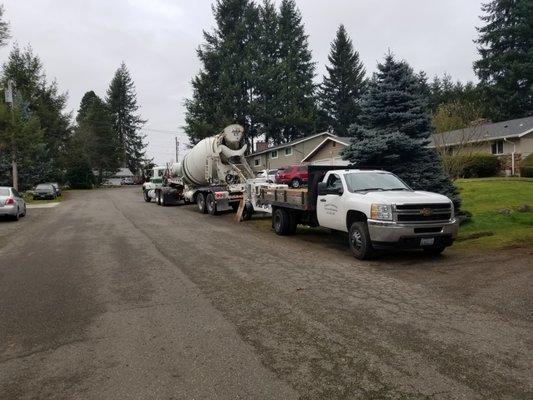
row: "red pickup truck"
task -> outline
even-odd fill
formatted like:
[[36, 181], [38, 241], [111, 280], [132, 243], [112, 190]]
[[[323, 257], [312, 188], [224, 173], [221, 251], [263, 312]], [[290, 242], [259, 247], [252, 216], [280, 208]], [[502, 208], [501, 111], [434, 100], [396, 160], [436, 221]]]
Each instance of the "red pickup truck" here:
[[280, 168], [277, 172], [275, 177], [276, 183], [283, 184], [287, 184], [294, 188], [298, 188], [303, 184], [307, 184], [308, 180], [308, 167], [305, 165], [294, 165], [286, 167]]

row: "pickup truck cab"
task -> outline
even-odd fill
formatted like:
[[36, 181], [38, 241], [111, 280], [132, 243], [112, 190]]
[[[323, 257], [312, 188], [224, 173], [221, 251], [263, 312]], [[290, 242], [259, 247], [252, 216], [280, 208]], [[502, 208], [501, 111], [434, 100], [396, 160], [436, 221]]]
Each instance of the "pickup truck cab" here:
[[449, 198], [439, 194], [422, 191], [414, 191], [398, 177], [389, 172], [378, 170], [336, 169], [310, 166], [309, 189], [279, 189], [269, 193], [265, 192], [265, 200], [270, 201], [273, 212], [273, 227], [276, 233], [281, 235], [295, 233], [297, 223], [304, 223], [311, 226], [320, 226], [348, 233], [350, 249], [356, 258], [367, 259], [371, 257], [375, 250], [393, 247], [402, 248], [420, 248], [432, 254], [440, 254], [447, 246], [451, 246], [458, 233], [458, 223], [455, 218], [453, 204]]

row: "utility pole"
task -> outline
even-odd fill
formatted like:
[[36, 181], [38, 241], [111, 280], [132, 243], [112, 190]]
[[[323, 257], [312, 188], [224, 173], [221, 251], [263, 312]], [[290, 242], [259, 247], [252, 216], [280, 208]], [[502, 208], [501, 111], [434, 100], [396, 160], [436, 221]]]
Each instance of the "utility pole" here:
[[15, 126], [14, 109], [14, 103], [13, 99], [14, 83], [11, 78], [7, 83], [7, 87], [5, 91], [5, 102], [10, 104], [11, 120], [11, 141], [12, 163], [12, 185], [15, 190], [18, 190], [18, 169], [16, 153], [15, 133], [14, 124]]
[[175, 137], [175, 155], [176, 163], [178, 162], [179, 158], [179, 142], [177, 137]]

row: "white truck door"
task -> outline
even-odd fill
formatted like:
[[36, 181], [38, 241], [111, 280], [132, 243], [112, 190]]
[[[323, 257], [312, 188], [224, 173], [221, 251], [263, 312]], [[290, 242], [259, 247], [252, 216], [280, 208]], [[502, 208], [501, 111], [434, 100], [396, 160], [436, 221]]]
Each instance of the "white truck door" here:
[[342, 203], [343, 184], [340, 176], [335, 173], [328, 173], [325, 178], [326, 180], [326, 187], [328, 191], [328, 194], [318, 196], [317, 201], [317, 217], [320, 225], [332, 229], [345, 231], [344, 210]]

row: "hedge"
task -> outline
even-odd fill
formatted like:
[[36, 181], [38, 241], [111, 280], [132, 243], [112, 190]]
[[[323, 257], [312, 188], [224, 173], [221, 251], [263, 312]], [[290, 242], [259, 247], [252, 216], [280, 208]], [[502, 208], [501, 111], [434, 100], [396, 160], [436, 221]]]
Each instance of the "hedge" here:
[[526, 157], [521, 161], [520, 168], [520, 175], [523, 177], [533, 177], [533, 153]]
[[449, 171], [456, 177], [472, 178], [496, 176], [500, 171], [500, 162], [498, 158], [492, 154], [480, 153], [476, 153], [468, 155], [456, 155], [448, 156], [448, 159], [444, 161], [453, 166], [453, 171]]

